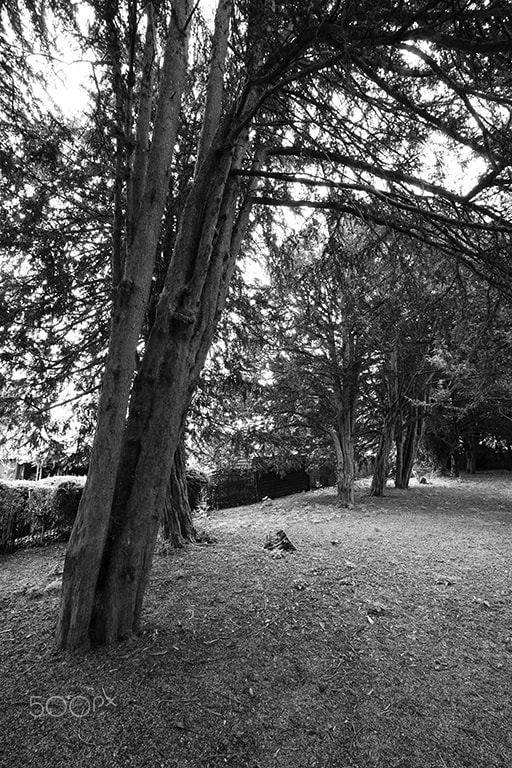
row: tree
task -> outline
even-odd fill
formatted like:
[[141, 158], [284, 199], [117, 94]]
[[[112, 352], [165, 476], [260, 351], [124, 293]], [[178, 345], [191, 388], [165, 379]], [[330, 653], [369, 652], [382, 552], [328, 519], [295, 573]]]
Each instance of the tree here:
[[348, 217], [336, 217], [330, 220], [320, 215], [313, 217], [298, 233], [274, 248], [271, 259], [274, 309], [267, 326], [275, 358], [271, 364], [273, 397], [270, 411], [274, 430], [279, 423], [281, 428], [294, 425], [304, 431], [323, 434], [331, 440], [337, 471], [338, 500], [341, 506], [351, 507], [354, 501], [355, 457], [361, 389], [373, 363], [376, 330], [387, 285], [388, 270], [381, 247], [386, 235], [380, 227], [376, 230]]
[[459, 474], [461, 453], [466, 453], [468, 471], [476, 472], [476, 451], [480, 441], [501, 442], [506, 443], [510, 436], [510, 357], [511, 353], [510, 320], [510, 303], [501, 291], [491, 288], [463, 270], [458, 270], [456, 283], [449, 303], [439, 317], [437, 345], [430, 361], [435, 372], [427, 421], [424, 447], [438, 471]]
[[[57, 644], [71, 648], [85, 642], [93, 612], [96, 636], [106, 642], [126, 635], [138, 627], [143, 594], [149, 571], [156, 532], [174, 454], [193, 389], [208, 349], [217, 318], [223, 305], [236, 254], [248, 214], [246, 205], [235, 205], [242, 182], [228, 175], [243, 159], [250, 143], [246, 125], [259, 90], [255, 85], [241, 95], [225, 112], [223, 72], [231, 3], [221, 3], [217, 12], [212, 61], [201, 137], [197, 153], [195, 178], [185, 205], [167, 279], [162, 290], [145, 351], [132, 391], [128, 424], [125, 431], [124, 416], [129, 397], [136, 348], [149, 294], [154, 260], [168, 184], [170, 164], [176, 136], [178, 109], [176, 103], [184, 85], [191, 6], [185, 2], [175, 4], [168, 37], [152, 138], [143, 190], [133, 191], [139, 202], [133, 239], [127, 245], [123, 278], [119, 286], [88, 479], [67, 554]], [[87, 552], [88, 574], [77, 562]], [[139, 514], [142, 506], [147, 510], [146, 520]], [[150, 110], [140, 110], [146, 120]], [[200, 228], [196, 214], [202, 212]], [[102, 461], [108, 452], [108, 466]]]
[[[59, 418], [52, 417], [52, 410], [59, 402], [81, 400], [81, 409], [95, 400], [104, 349], [108, 338], [109, 293], [108, 254], [110, 219], [108, 208], [108, 178], [104, 178], [105, 154], [95, 126], [84, 129], [76, 121], [64, 117], [49, 97], [44, 98], [46, 84], [52, 80], [53, 28], [72, 36], [77, 31], [70, 3], [10, 3], [3, 8], [0, 24], [0, 168], [0, 199], [4, 214], [0, 227], [0, 416], [2, 444], [8, 443], [8, 449], [53, 454], [70, 439], [70, 432]], [[46, 63], [36, 70], [36, 62]]]
[[[376, 463], [370, 490], [371, 496], [382, 496], [388, 479], [390, 455], [394, 444], [396, 451], [395, 487], [407, 488], [418, 448], [428, 402], [432, 373], [430, 357], [435, 347], [438, 318], [450, 296], [451, 288], [450, 274], [453, 267], [443, 254], [435, 251], [419, 242], [391, 234], [387, 243], [392, 272], [386, 301], [380, 318], [381, 328], [375, 358], [378, 368], [366, 400], [366, 421], [377, 434]], [[375, 413], [379, 420], [375, 424]]]
[[163, 516], [164, 538], [170, 541], [174, 547], [182, 547], [186, 541], [193, 541], [196, 535], [193, 524], [187, 486], [186, 469], [185, 446], [182, 438], [176, 450], [169, 480], [169, 487], [165, 498]]

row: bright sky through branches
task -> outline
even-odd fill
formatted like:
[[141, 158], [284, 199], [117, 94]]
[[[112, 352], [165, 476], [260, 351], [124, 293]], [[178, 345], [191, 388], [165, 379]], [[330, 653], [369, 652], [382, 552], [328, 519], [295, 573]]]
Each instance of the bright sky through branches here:
[[[50, 98], [66, 116], [70, 118], [77, 116], [85, 111], [90, 100], [89, 91], [95, 87], [94, 76], [94, 68], [98, 66], [91, 55], [89, 59], [70, 36], [55, 28], [56, 51], [48, 67], [44, 65], [35, 65], [35, 69], [41, 68], [44, 72], [50, 68], [52, 73], [48, 75], [48, 84], [45, 92], [46, 98]], [[94, 15], [90, 7], [84, 4], [77, 4], [77, 24], [85, 36], [88, 25], [93, 21]], [[212, 28], [214, 19], [216, 4], [215, 0], [200, 0], [199, 5], [205, 19]], [[42, 53], [33, 53], [33, 58], [38, 57], [48, 60], [48, 54]]]

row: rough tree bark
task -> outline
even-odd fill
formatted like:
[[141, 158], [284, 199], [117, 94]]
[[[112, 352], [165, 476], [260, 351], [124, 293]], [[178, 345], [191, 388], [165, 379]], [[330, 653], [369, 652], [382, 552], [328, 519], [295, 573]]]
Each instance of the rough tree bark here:
[[352, 508], [354, 504], [354, 483], [355, 475], [354, 444], [353, 437], [342, 423], [338, 428], [338, 430], [334, 429], [331, 432], [336, 454], [336, 467], [337, 499], [339, 507]]
[[[225, 301], [228, 286], [235, 264], [237, 248], [234, 242], [235, 206], [238, 184], [227, 171], [241, 151], [239, 146], [223, 152], [213, 151], [219, 165], [217, 172], [208, 174], [215, 181], [204, 189], [202, 226], [198, 247], [191, 255], [191, 262], [195, 267], [186, 292], [183, 284], [175, 280], [172, 286], [164, 287], [141, 367], [134, 384], [113, 512], [112, 536], [104, 557], [102, 578], [98, 584], [94, 621], [94, 639], [100, 642], [112, 642], [139, 631], [143, 597], [150, 571], [161, 510], [165, 503], [167, 481], [192, 394], [212, 339], [216, 323]], [[179, 237], [175, 253], [180, 257], [190, 246], [190, 241], [181, 242]], [[171, 262], [170, 273], [176, 278], [180, 271], [179, 265], [174, 270]], [[185, 222], [193, 218], [185, 214]]]
[[175, 453], [163, 510], [163, 522], [164, 538], [171, 543], [173, 547], [182, 548], [186, 542], [195, 541], [195, 531], [192, 518], [192, 514], [187, 487], [186, 468], [185, 447], [183, 437], [181, 437]]
[[[335, 395], [337, 414], [337, 421], [336, 428], [331, 430], [331, 435], [334, 445], [336, 458], [337, 496], [339, 505], [346, 508], [352, 508], [354, 504], [355, 458], [355, 425], [358, 396], [359, 372], [356, 341], [349, 329], [345, 328], [343, 332], [343, 345], [339, 373]], [[337, 368], [336, 352], [333, 339], [331, 351], [332, 356]]]
[[389, 459], [394, 437], [395, 425], [395, 418], [393, 416], [384, 421], [381, 434], [372, 481], [369, 493], [369, 496], [382, 497], [386, 486], [389, 472]]
[[413, 467], [416, 458], [419, 444], [424, 427], [424, 419], [418, 406], [409, 409], [408, 417], [405, 424], [395, 436], [396, 456], [396, 464], [395, 487], [401, 489], [408, 489]]
[[383, 422], [369, 496], [383, 497], [389, 471], [389, 458], [395, 434], [395, 429], [397, 418], [397, 413], [400, 405], [398, 371], [398, 340], [395, 338], [393, 347], [390, 352], [388, 369], [386, 373], [386, 410]]

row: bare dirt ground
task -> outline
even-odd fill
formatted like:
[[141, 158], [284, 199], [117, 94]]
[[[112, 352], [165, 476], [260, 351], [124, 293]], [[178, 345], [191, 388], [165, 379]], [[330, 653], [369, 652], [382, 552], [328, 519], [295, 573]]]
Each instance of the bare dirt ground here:
[[[511, 604], [512, 472], [415, 485], [408, 492], [388, 488], [385, 499], [369, 499], [362, 484], [354, 511], [338, 510], [333, 490], [322, 490], [257, 505], [214, 512], [198, 521], [218, 542], [169, 553], [160, 547], [147, 600], [145, 634], [116, 648], [96, 650], [84, 657], [53, 654], [52, 646], [64, 545], [20, 552], [0, 558], [0, 588], [2, 597], [1, 654], [0, 764], [13, 768], [83, 766], [282, 768], [496, 768], [512, 767], [512, 608]], [[266, 535], [283, 528], [298, 550], [282, 557], [263, 549]]]

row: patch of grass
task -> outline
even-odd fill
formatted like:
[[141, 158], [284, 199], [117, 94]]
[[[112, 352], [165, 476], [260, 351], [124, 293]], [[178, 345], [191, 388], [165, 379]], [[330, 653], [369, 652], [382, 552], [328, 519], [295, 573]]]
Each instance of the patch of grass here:
[[[216, 512], [198, 521], [218, 542], [156, 555], [143, 635], [117, 647], [97, 650], [83, 657], [53, 654], [52, 645], [59, 596], [56, 586], [65, 551], [62, 544], [0, 558], [2, 668], [1, 751], [6, 766], [121, 766], [154, 767], [341, 768], [505, 768], [512, 764], [510, 680], [512, 625], [510, 562], [512, 477], [504, 473], [412, 487], [407, 493], [390, 488], [385, 499], [370, 499], [362, 485], [354, 511], [336, 509], [334, 491], [315, 491], [264, 504]], [[298, 551], [281, 556], [263, 549], [267, 534], [283, 528]]]

